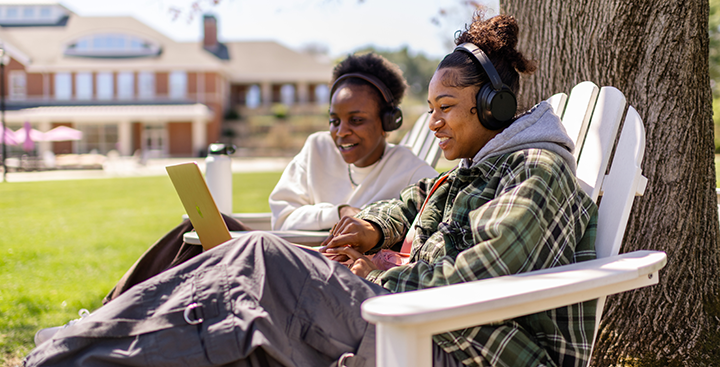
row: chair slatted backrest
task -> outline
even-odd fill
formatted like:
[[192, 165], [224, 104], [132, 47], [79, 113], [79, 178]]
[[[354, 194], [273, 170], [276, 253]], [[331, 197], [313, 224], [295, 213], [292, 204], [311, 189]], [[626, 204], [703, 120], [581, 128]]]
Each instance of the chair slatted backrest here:
[[429, 114], [424, 113], [416, 121], [412, 128], [403, 138], [399, 144], [407, 146], [415, 155], [422, 159], [432, 167], [436, 166], [440, 156], [441, 151], [438, 145], [438, 141], [433, 132], [428, 127]]
[[404, 145], [409, 147], [413, 147], [419, 139], [421, 139], [425, 136], [420, 137], [426, 128], [425, 123], [428, 117], [428, 114], [421, 114], [414, 124], [410, 131], [408, 131], [402, 139], [399, 144]]
[[[645, 141], [645, 133], [641, 118], [633, 107], [629, 107], [626, 116], [608, 174], [606, 173], [626, 104], [626, 99], [620, 91], [612, 87], [604, 87], [599, 90], [592, 82], [583, 82], [572, 90], [562, 117], [563, 124], [572, 138], [576, 136], [585, 138], [579, 140], [575, 155], [579, 156], [577, 176], [581, 186], [596, 203], [601, 195], [599, 203], [597, 236], [595, 245], [598, 259], [618, 255], [635, 195], [643, 195], [647, 180], [642, 176], [641, 165], [644, 153]], [[597, 302], [595, 335], [593, 337], [593, 346], [595, 341], [606, 297], [600, 297]], [[581, 93], [576, 97], [575, 92]]]

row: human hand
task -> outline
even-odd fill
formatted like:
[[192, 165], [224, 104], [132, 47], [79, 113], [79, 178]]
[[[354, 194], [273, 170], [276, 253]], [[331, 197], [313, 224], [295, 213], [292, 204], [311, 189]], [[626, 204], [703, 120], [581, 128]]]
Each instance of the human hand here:
[[350, 217], [354, 216], [361, 211], [361, 209], [347, 205], [341, 205], [338, 210], [339, 217], [341, 218], [346, 217]]
[[358, 252], [363, 253], [373, 248], [381, 240], [381, 234], [379, 229], [375, 227], [372, 223], [355, 217], [343, 217], [339, 222], [335, 224], [330, 232], [330, 236], [321, 244], [320, 252], [326, 252], [327, 249], [340, 247], [351, 246]]
[[366, 278], [369, 273], [373, 270], [378, 270], [377, 266], [368, 258], [350, 246], [331, 248], [326, 250], [326, 253], [333, 254], [344, 255], [351, 261], [348, 265], [348, 267], [353, 273], [362, 278]]

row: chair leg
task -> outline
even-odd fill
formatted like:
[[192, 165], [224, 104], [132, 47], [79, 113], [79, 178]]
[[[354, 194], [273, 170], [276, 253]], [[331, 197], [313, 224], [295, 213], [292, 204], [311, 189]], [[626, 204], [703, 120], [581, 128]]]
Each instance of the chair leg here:
[[376, 329], [377, 367], [399, 367], [404, 366], [431, 367], [432, 363], [432, 342], [431, 335], [423, 335], [414, 327], [405, 327], [390, 325], [377, 324]]

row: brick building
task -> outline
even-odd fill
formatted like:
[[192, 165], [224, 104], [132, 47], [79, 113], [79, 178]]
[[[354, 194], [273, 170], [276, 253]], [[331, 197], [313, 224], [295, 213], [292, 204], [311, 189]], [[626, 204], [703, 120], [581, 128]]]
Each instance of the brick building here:
[[219, 137], [224, 117], [230, 109], [244, 114], [266, 113], [273, 103], [283, 103], [295, 111], [306, 113], [320, 112], [325, 108], [332, 65], [311, 55], [297, 52], [272, 41], [254, 42], [218, 42], [216, 17], [204, 16], [204, 39], [200, 42], [176, 42], [132, 17], [81, 17], [57, 3], [38, 1], [24, 3], [0, 2], [0, 37], [6, 53], [5, 80], [6, 122], [11, 129], [18, 130], [26, 120], [36, 129], [44, 132], [62, 124], [83, 131], [83, 140], [73, 142], [42, 142], [38, 144], [38, 155], [50, 150], [56, 154], [118, 151], [122, 155], [130, 155], [139, 150], [149, 156], [196, 156]]

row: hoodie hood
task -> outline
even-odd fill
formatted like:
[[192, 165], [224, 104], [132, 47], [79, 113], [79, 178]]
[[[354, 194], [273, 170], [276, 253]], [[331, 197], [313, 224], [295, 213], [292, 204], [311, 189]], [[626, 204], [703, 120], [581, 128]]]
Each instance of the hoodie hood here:
[[472, 160], [463, 159], [460, 165], [465, 167], [474, 166], [491, 157], [526, 149], [544, 149], [554, 152], [563, 158], [574, 174], [576, 170], [576, 162], [573, 155], [574, 143], [567, 134], [559, 117], [555, 115], [549, 103], [544, 100], [515, 121], [503, 131], [488, 142], [476, 155]]

